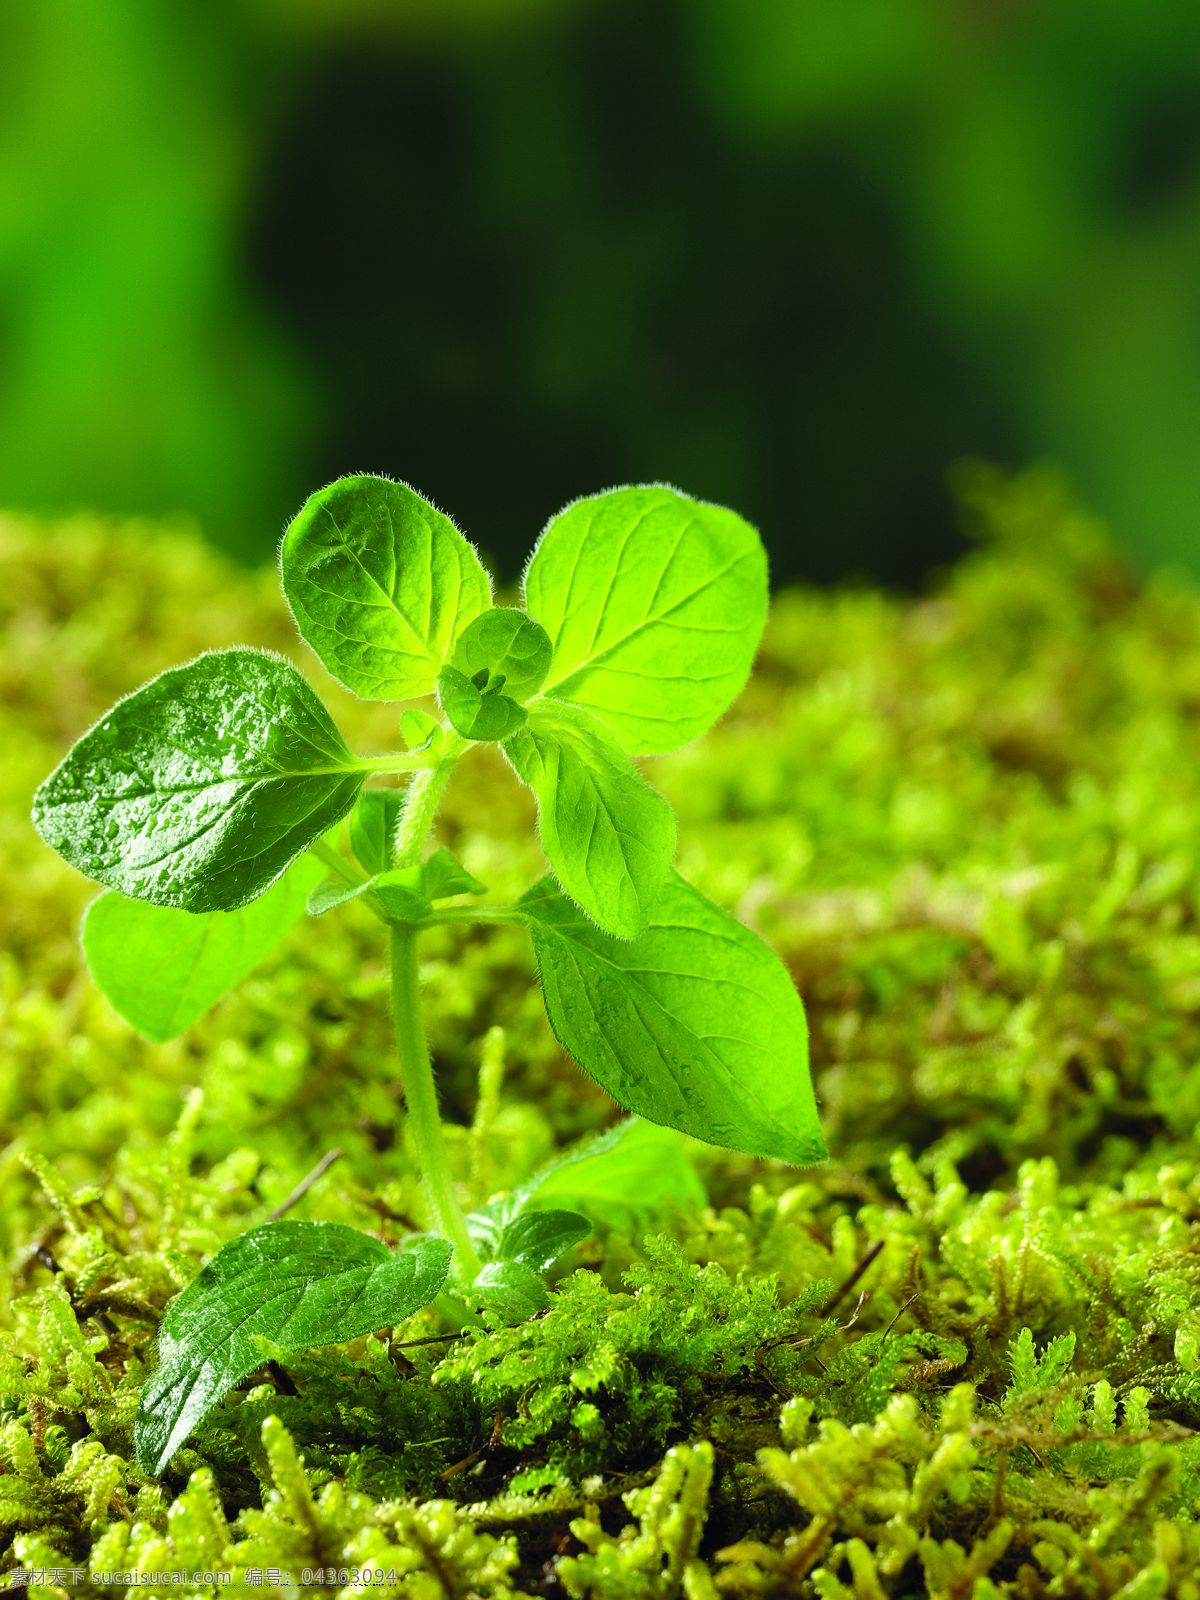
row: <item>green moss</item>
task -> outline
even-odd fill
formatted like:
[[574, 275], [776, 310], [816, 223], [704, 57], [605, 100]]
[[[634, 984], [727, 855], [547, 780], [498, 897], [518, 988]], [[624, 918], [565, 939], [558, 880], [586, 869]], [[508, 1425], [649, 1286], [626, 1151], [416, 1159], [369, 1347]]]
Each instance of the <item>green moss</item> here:
[[[1047, 472], [1009, 482], [979, 470], [962, 487], [982, 544], [931, 598], [907, 603], [870, 591], [779, 596], [752, 687], [709, 740], [652, 765], [681, 819], [682, 870], [783, 952], [808, 1005], [831, 1163], [803, 1174], [690, 1144], [711, 1203], [612, 1228], [584, 1246], [539, 1320], [441, 1342], [433, 1313], [347, 1347], [289, 1356], [228, 1399], [155, 1484], [133, 1465], [131, 1419], [163, 1309], [221, 1242], [264, 1220], [331, 1146], [345, 1152], [295, 1210], [399, 1237], [424, 1222], [387, 1032], [383, 955], [369, 920], [354, 908], [289, 942], [182, 1040], [159, 1048], [132, 1037], [89, 985], [75, 937], [90, 890], [40, 846], [26, 820], [31, 789], [82, 726], [151, 673], [204, 647], [239, 641], [296, 651], [271, 577], [236, 575], [186, 532], [107, 524], [0, 521], [0, 1003], [0, 1567], [392, 1569], [408, 1596], [910, 1596], [1168, 1595], [1200, 1600], [1200, 1314], [1200, 593], [1171, 573], [1134, 587], [1102, 535]], [[557, 1147], [610, 1120], [613, 1109], [553, 1045], [519, 935], [442, 929], [424, 951], [431, 1033], [458, 1176], [476, 1198], [512, 1186]], [[528, 802], [485, 755], [466, 766], [440, 820], [444, 841], [503, 896], [537, 872]], [[353, 702], [313, 670], [344, 726], [366, 745], [390, 741], [394, 709]]]

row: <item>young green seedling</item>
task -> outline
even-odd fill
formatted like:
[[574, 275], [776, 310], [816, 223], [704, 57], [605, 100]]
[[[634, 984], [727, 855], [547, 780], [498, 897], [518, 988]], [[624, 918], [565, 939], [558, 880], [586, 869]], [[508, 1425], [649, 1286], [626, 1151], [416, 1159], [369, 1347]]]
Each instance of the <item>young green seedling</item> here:
[[[404, 749], [376, 756], [354, 754], [307, 682], [282, 658], [246, 647], [216, 651], [165, 672], [120, 702], [76, 744], [36, 793], [33, 817], [44, 840], [107, 890], [88, 910], [83, 943], [96, 983], [131, 1025], [156, 1042], [175, 1037], [254, 966], [299, 918], [358, 898], [387, 927], [392, 1004], [408, 1116], [419, 1153], [433, 1230], [398, 1251], [341, 1224], [283, 1221], [253, 1229], [225, 1246], [173, 1304], [160, 1330], [159, 1363], [143, 1390], [136, 1431], [139, 1460], [157, 1473], [225, 1392], [274, 1352], [345, 1340], [400, 1321], [447, 1292], [515, 1322], [546, 1305], [542, 1272], [589, 1229], [573, 1212], [528, 1207], [535, 1183], [465, 1216], [451, 1177], [420, 1009], [417, 944], [421, 930], [442, 922], [512, 921], [531, 933], [550, 1023], [561, 1044], [622, 1106], [652, 1122], [752, 1155], [810, 1164], [826, 1156], [809, 1077], [804, 1012], [786, 970], [767, 945], [674, 872], [675, 816], [630, 758], [674, 750], [702, 734], [736, 698], [748, 675], [767, 612], [766, 560], [756, 532], [736, 514], [661, 486], [629, 487], [574, 502], [549, 523], [528, 563], [522, 609], [494, 607], [486, 572], [455, 525], [405, 485], [361, 475], [340, 480], [310, 498], [282, 540], [282, 587], [301, 634], [339, 682], [369, 700], [406, 701], [435, 696], [440, 715], [409, 707], [399, 717]], [[458, 759], [479, 741], [493, 741], [537, 799], [539, 836], [550, 870], [510, 906], [443, 905], [487, 891], [446, 849], [426, 850], [439, 801]], [[374, 773], [406, 774], [406, 789], [363, 789]], [[348, 816], [351, 861], [331, 835]]]

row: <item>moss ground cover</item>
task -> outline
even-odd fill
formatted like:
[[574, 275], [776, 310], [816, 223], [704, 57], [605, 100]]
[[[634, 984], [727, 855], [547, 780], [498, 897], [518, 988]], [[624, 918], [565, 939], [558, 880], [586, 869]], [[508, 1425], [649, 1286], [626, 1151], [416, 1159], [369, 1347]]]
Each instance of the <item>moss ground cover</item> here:
[[[154, 1481], [133, 1464], [132, 1420], [163, 1309], [221, 1243], [268, 1218], [327, 1151], [343, 1152], [288, 1214], [348, 1223], [392, 1241], [425, 1222], [388, 1033], [385, 974], [367, 915], [350, 908], [317, 944], [303, 934], [172, 1045], [134, 1037], [91, 988], [75, 939], [89, 888], [41, 847], [26, 819], [31, 790], [89, 721], [153, 672], [211, 645], [246, 642], [298, 653], [272, 577], [236, 575], [186, 532], [0, 521], [0, 852], [2, 856], [0, 1078], [0, 1546], [6, 1567], [317, 1572], [352, 1591], [354, 1569], [383, 1568], [412, 1596], [1013, 1595], [1200, 1595], [1200, 1302], [1200, 1026], [1200, 594], [1169, 573], [1136, 587], [1098, 530], [1046, 472], [1008, 483], [979, 470], [961, 486], [982, 547], [925, 601], [901, 602], [872, 591], [779, 596], [751, 687], [711, 737], [652, 766], [680, 821], [680, 870], [783, 954], [806, 1001], [830, 1163], [801, 1171], [680, 1140], [655, 1160], [664, 1179], [577, 1249], [544, 1317], [451, 1340], [432, 1312], [349, 1345], [265, 1364]], [[544, 1019], [527, 942], [508, 928], [439, 929], [424, 951], [432, 1043], [456, 1174], [471, 1200], [514, 1186], [553, 1151], [613, 1122], [616, 1110], [560, 1053]], [[482, 759], [458, 773], [439, 822], [444, 842], [502, 897], [541, 870], [526, 798]], [[386, 743], [393, 711], [352, 700], [310, 660], [301, 665], [361, 747]]]

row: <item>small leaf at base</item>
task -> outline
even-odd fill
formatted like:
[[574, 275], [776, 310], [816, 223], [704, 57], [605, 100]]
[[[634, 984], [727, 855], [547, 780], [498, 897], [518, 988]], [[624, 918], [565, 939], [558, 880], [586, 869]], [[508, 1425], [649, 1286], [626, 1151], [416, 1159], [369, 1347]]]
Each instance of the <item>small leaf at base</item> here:
[[446, 1241], [428, 1237], [399, 1253], [356, 1229], [330, 1222], [283, 1221], [251, 1230], [226, 1244], [172, 1304], [158, 1334], [159, 1363], [143, 1387], [135, 1425], [135, 1445], [142, 1470], [157, 1475], [223, 1395], [263, 1361], [262, 1339], [286, 1351], [338, 1343], [402, 1321], [436, 1297], [448, 1276], [452, 1251]]
[[483, 1267], [469, 1292], [469, 1298], [477, 1298], [509, 1323], [516, 1324], [530, 1319], [549, 1304], [549, 1294], [538, 1273], [519, 1261], [494, 1261]]
[[612, 1223], [629, 1226], [637, 1219], [679, 1207], [694, 1215], [708, 1203], [704, 1187], [685, 1150], [683, 1137], [677, 1130], [635, 1117], [534, 1174], [525, 1186], [532, 1206], [565, 1202], [578, 1205]]
[[571, 1211], [546, 1209], [522, 1211], [503, 1228], [496, 1245], [495, 1258], [499, 1261], [517, 1262], [536, 1272], [543, 1272], [557, 1259], [591, 1232], [591, 1226], [587, 1219]]

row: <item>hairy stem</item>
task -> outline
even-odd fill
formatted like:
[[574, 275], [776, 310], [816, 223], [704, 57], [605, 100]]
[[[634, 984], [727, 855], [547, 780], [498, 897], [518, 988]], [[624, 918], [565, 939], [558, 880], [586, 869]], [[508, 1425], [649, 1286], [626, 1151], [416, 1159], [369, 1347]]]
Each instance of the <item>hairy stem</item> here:
[[527, 914], [515, 905], [479, 907], [469, 905], [461, 907], [446, 907], [436, 910], [425, 919], [425, 925], [462, 924], [506, 924], [523, 923], [529, 920]]
[[448, 779], [457, 759], [466, 747], [466, 741], [448, 730], [443, 734], [440, 760], [435, 765], [416, 772], [408, 786], [393, 849], [393, 864], [398, 867], [418, 863]]
[[414, 1132], [424, 1181], [438, 1232], [454, 1246], [456, 1272], [462, 1282], [471, 1283], [482, 1267], [467, 1230], [464, 1215], [456, 1197], [443, 1134], [429, 1051], [421, 1015], [416, 928], [395, 922], [389, 926], [392, 1007], [406, 1103]]
[[428, 770], [430, 764], [428, 758], [419, 752], [386, 755], [374, 755], [357, 758], [354, 770], [362, 770], [372, 773], [384, 772], [393, 773], [402, 773]]

